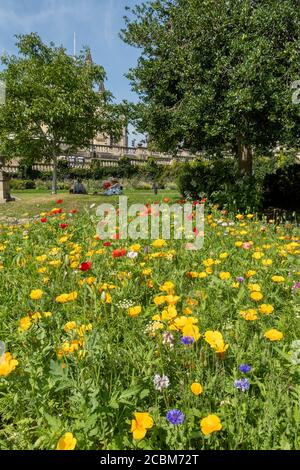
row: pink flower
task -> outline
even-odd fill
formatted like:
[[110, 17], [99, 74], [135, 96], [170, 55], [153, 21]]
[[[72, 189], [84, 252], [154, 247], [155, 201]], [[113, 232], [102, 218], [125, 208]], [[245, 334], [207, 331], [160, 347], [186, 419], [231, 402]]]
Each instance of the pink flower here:
[[242, 244], [242, 248], [246, 249], [250, 249], [251, 247], [251, 243], [247, 242], [246, 242]]

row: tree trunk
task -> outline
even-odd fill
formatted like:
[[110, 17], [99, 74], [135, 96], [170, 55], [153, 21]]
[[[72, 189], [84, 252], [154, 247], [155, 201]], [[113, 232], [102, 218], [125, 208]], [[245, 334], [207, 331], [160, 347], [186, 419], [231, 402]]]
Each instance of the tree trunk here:
[[52, 181], [52, 194], [57, 194], [57, 157], [55, 154], [53, 157], [53, 164]]
[[240, 176], [251, 176], [252, 174], [252, 170], [253, 156], [252, 149], [251, 147], [241, 143], [239, 143], [238, 146], [238, 150], [237, 154], [238, 158], [238, 167]]

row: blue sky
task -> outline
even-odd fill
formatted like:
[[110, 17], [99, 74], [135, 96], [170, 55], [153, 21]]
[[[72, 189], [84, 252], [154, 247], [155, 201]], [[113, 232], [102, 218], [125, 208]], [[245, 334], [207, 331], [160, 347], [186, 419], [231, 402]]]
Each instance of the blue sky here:
[[15, 52], [15, 34], [24, 34], [32, 32], [37, 32], [45, 43], [52, 41], [58, 45], [63, 45], [69, 53], [73, 53], [73, 33], [76, 32], [77, 53], [82, 46], [87, 45], [91, 48], [93, 60], [105, 68], [107, 75], [106, 85], [118, 101], [125, 99], [137, 102], [137, 97], [131, 90], [130, 83], [124, 76], [128, 69], [136, 64], [139, 54], [139, 50], [126, 45], [118, 36], [119, 31], [124, 25], [123, 17], [125, 13], [125, 6], [134, 6], [143, 0], [0, 0], [0, 55], [5, 51], [10, 54]]

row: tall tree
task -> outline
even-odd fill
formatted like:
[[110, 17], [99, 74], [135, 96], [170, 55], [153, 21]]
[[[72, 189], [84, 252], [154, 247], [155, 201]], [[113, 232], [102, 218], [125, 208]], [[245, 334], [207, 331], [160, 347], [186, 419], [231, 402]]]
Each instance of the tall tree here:
[[128, 75], [134, 90], [140, 95], [140, 102], [135, 108], [135, 119], [138, 130], [149, 133], [149, 138], [163, 151], [173, 151], [177, 148], [183, 147], [195, 151], [228, 149], [238, 157], [240, 174], [252, 174], [252, 150], [269, 151], [279, 144], [300, 147], [300, 107], [293, 104], [291, 84], [300, 77], [300, 15], [299, 0], [205, 0], [152, 0], [135, 7], [125, 19], [126, 26], [120, 34], [125, 42], [141, 49], [141, 54], [136, 67], [130, 70]]
[[118, 106], [112, 103], [112, 95], [101, 86], [105, 78], [105, 70], [91, 61], [87, 49], [75, 58], [67, 55], [65, 48], [55, 46], [52, 42], [49, 46], [44, 44], [39, 36], [33, 33], [28, 35], [17, 36], [18, 55], [4, 56], [0, 59], [6, 68], [0, 74], [0, 78], [6, 83], [6, 102], [0, 108], [0, 150], [6, 161], [19, 156], [28, 164], [44, 161], [53, 162], [53, 171], [52, 192], [57, 193], [57, 162], [59, 156], [90, 146], [91, 141], [99, 131], [119, 138], [122, 122]]

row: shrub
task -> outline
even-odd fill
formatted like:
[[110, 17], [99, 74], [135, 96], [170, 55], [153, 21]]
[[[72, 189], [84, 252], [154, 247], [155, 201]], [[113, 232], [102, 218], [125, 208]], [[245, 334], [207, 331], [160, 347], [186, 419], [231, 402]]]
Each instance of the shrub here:
[[213, 202], [218, 204], [223, 208], [234, 212], [238, 211], [245, 212], [249, 212], [256, 211], [262, 207], [262, 186], [260, 180], [253, 176], [249, 177], [245, 176], [245, 177], [236, 178], [234, 184], [232, 181], [224, 183], [220, 186], [220, 189], [215, 191], [210, 194], [210, 198]]
[[68, 161], [64, 160], [59, 160], [57, 164], [57, 173], [58, 179], [62, 180], [68, 177], [70, 173], [70, 169]]
[[93, 160], [91, 164], [91, 169], [92, 177], [95, 179], [102, 179], [104, 175], [104, 171], [103, 171], [105, 167], [102, 166], [100, 161], [96, 160]]
[[68, 177], [71, 179], [88, 179], [93, 178], [93, 174], [90, 168], [69, 168], [68, 173]]
[[286, 167], [280, 168], [274, 173], [266, 175], [263, 184], [264, 198], [263, 202], [265, 208], [270, 206], [284, 209], [295, 210], [300, 210], [300, 199], [299, 195], [300, 191], [300, 164], [294, 164]]
[[208, 162], [198, 159], [190, 163], [186, 163], [180, 168], [177, 180], [179, 189], [182, 195], [191, 195], [191, 197], [196, 198], [203, 193], [210, 195], [214, 192], [219, 191], [226, 184], [233, 184], [235, 180], [234, 173], [234, 166], [232, 160], [217, 158]]
[[[126, 177], [126, 176], [121, 175], [122, 171], [120, 172], [119, 164], [118, 166], [113, 166], [107, 167], [102, 165], [102, 162], [98, 160], [94, 160], [91, 165], [90, 172], [91, 176], [90, 177], [95, 180], [100, 180], [105, 179], [111, 177], [113, 178]], [[123, 174], [127, 173], [124, 169]]]
[[41, 177], [42, 173], [41, 171], [34, 169], [29, 165], [27, 165], [23, 162], [21, 162], [19, 166], [17, 175], [20, 180], [33, 180]]
[[144, 179], [143, 178], [142, 180], [140, 176], [135, 176], [135, 177], [128, 179], [122, 179], [122, 183], [124, 188], [128, 190], [151, 190], [152, 188], [152, 183], [150, 183]]
[[174, 161], [169, 165], [160, 165], [159, 168], [159, 182], [164, 182], [162, 183], [171, 182], [175, 183], [178, 177], [185, 165], [185, 163], [176, 161]]
[[129, 178], [138, 173], [138, 168], [135, 166], [131, 164], [130, 158], [126, 157], [122, 157], [118, 162], [118, 173], [117, 177], [124, 178]]
[[177, 186], [175, 182], [169, 181], [170, 182], [166, 182], [164, 185], [164, 189], [169, 190], [177, 190]]
[[50, 180], [48, 181], [46, 181], [42, 179], [38, 179], [36, 180], [35, 181], [35, 189], [41, 190], [44, 189], [49, 189], [49, 183], [51, 188], [51, 184]]
[[234, 162], [230, 159], [222, 158], [214, 158], [208, 162], [199, 159], [192, 163], [188, 163], [181, 167], [178, 178], [178, 184], [180, 192], [184, 197], [189, 196], [196, 199], [204, 195], [208, 196], [211, 201], [231, 211], [254, 211], [259, 209], [262, 205], [262, 187], [261, 178], [252, 177], [239, 177], [236, 175]]
[[157, 180], [157, 179], [161, 172], [161, 170], [154, 157], [149, 157], [145, 166], [143, 169], [145, 174], [146, 178], [152, 180]]
[[[57, 188], [60, 190], [69, 190], [71, 188], [72, 184], [72, 182], [66, 181], [59, 181], [57, 184]], [[51, 189], [51, 184], [50, 182], [48, 189]]]
[[41, 172], [40, 180], [41, 179], [43, 181], [52, 181], [52, 172], [50, 171], [44, 171], [46, 172]]
[[35, 182], [32, 180], [25, 180], [15, 179], [11, 179], [10, 184], [11, 189], [14, 190], [20, 190], [31, 189], [35, 189]]

